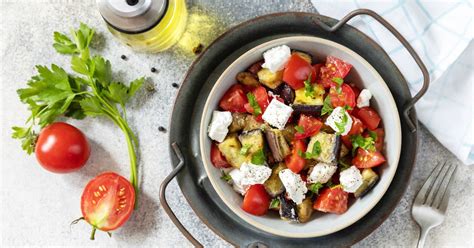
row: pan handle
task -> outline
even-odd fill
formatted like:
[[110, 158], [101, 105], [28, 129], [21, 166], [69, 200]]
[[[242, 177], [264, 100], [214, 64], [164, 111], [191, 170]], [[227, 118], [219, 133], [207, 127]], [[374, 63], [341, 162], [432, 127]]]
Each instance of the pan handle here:
[[423, 84], [421, 88], [417, 94], [404, 106], [403, 111], [404, 117], [407, 122], [411, 132], [415, 132], [417, 129], [417, 120], [410, 117], [410, 112], [413, 108], [415, 103], [424, 95], [428, 88], [430, 79], [429, 77], [429, 73], [424, 64], [416, 52], [406, 39], [389, 23], [382, 17], [375, 12], [371, 10], [367, 9], [358, 9], [351, 12], [344, 17], [337, 23], [331, 27], [324, 23], [318, 19], [315, 19], [316, 24], [326, 31], [331, 32], [335, 32], [345, 24], [351, 19], [356, 16], [361, 15], [367, 15], [372, 17], [392, 33], [402, 44], [407, 50], [419, 67], [423, 75]]
[[166, 196], [166, 189], [171, 180], [184, 168], [184, 158], [179, 148], [178, 144], [175, 141], [172, 145], [173, 150], [175, 154], [179, 160], [178, 164], [172, 171], [164, 180], [160, 186], [160, 201], [165, 211], [175, 225], [184, 236], [196, 247], [204, 247], [199, 241], [195, 239], [191, 233], [186, 229], [178, 219], [170, 207], [167, 201]]

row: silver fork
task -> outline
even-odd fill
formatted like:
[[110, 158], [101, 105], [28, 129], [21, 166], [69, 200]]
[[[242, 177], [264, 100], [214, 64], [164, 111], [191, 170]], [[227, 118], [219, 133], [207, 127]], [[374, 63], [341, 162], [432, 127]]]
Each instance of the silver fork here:
[[418, 193], [414, 201], [412, 208], [412, 215], [414, 219], [420, 227], [421, 231], [418, 242], [418, 248], [424, 247], [425, 240], [428, 232], [434, 227], [438, 226], [444, 221], [446, 209], [449, 201], [449, 195], [452, 176], [453, 176], [457, 166], [456, 164], [453, 165], [445, 163], [439, 163], [430, 175]]

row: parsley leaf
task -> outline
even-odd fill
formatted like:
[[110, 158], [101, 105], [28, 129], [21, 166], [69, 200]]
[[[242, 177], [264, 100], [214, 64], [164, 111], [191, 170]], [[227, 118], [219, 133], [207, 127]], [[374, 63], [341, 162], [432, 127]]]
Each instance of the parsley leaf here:
[[350, 166], [351, 168], [350, 161], [348, 163], [348, 161], [344, 159], [340, 159], [342, 160], [339, 160], [339, 163], [341, 171], [342, 171], [349, 168]]
[[297, 151], [298, 155], [303, 158], [306, 159], [317, 159], [321, 153], [322, 152], [321, 145], [319, 141], [317, 141], [313, 144], [312, 151], [310, 152], [304, 152], [300, 150]]
[[280, 200], [277, 198], [273, 198], [270, 203], [269, 208], [270, 209], [275, 209], [280, 207]]
[[265, 155], [263, 149], [261, 149], [259, 150], [253, 154], [252, 155], [251, 159], [251, 163], [257, 165], [263, 165], [265, 162]]
[[312, 193], [317, 194], [318, 194], [320, 189], [323, 187], [324, 187], [324, 185], [318, 182], [319, 183], [314, 183], [310, 185], [309, 186], [308, 188]]
[[345, 132], [345, 127], [347, 124], [348, 120], [348, 116], [344, 108], [341, 109], [341, 113], [343, 116], [341, 122], [335, 122], [335, 124], [338, 129], [338, 130], [337, 134], [339, 135]]
[[223, 180], [228, 182], [228, 181], [232, 180], [232, 177], [230, 175], [223, 172], [221, 178]]
[[365, 150], [370, 151], [375, 151], [375, 140], [372, 135], [372, 137], [364, 137], [359, 134], [358, 135], [354, 135], [350, 137], [352, 144], [352, 154], [354, 155], [356, 151], [359, 147]]
[[248, 93], [247, 94], [247, 98], [251, 107], [253, 110], [253, 114], [256, 116], [260, 115], [262, 112], [261, 108], [257, 102], [256, 99], [255, 95], [250, 92]]
[[298, 125], [294, 127], [297, 132], [300, 133], [304, 133], [305, 132], [304, 127]]
[[321, 112], [321, 116], [325, 115], [326, 114], [330, 114], [333, 110], [334, 108], [332, 106], [331, 100], [329, 95], [324, 99], [323, 106]]
[[305, 95], [307, 97], [313, 97], [315, 96], [315, 92], [313, 87], [311, 83], [311, 76], [312, 78], [311, 72], [308, 76], [307, 80], [304, 81], [304, 85]]
[[332, 80], [335, 84], [336, 82], [336, 90], [340, 95], [342, 92], [342, 91], [341, 87], [343, 83], [344, 82], [342, 78], [337, 77], [333, 77], [335, 78], [332, 78]]
[[243, 155], [247, 155], [249, 150], [252, 146], [252, 144], [245, 144], [240, 150], [240, 154]]

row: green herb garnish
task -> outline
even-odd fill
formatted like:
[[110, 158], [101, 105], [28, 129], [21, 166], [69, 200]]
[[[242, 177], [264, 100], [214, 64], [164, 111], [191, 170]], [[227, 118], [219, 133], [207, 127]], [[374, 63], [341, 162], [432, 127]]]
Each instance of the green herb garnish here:
[[240, 154], [243, 155], [247, 155], [249, 150], [252, 146], [252, 144], [245, 144], [240, 150]]
[[273, 200], [272, 198], [270, 205], [269, 204], [269, 209], [275, 209], [280, 207], [280, 200], [278, 198], [274, 198]]
[[81, 22], [79, 29], [71, 31], [71, 37], [58, 32], [54, 32], [54, 42], [53, 46], [58, 53], [72, 56], [71, 61], [71, 68], [76, 74], [68, 73], [62, 68], [54, 64], [50, 68], [40, 65], [36, 66], [38, 73], [29, 80], [26, 88], [19, 89], [17, 93], [21, 101], [29, 106], [31, 113], [26, 122], [26, 127], [13, 127], [12, 137], [22, 140], [22, 147], [29, 155], [33, 152], [37, 134], [33, 131], [37, 127], [42, 128], [55, 121], [61, 116], [70, 117], [76, 119], [82, 119], [87, 116], [92, 117], [102, 116], [108, 118], [122, 130], [126, 138], [130, 161], [130, 181], [138, 195], [137, 157], [138, 141], [127, 122], [125, 105], [135, 94], [140, 88], [144, 82], [144, 78], [139, 78], [131, 82], [128, 86], [113, 80], [111, 65], [109, 61], [99, 55], [91, 56], [89, 47], [93, 38], [95, 31]]
[[265, 164], [265, 155], [263, 149], [260, 149], [252, 155], [251, 159], [251, 163], [257, 165], [261, 165]]
[[323, 106], [321, 112], [321, 116], [323, 116], [323, 115], [332, 113], [333, 109], [334, 109], [331, 103], [331, 100], [329, 95], [324, 99]]
[[313, 97], [315, 96], [315, 92], [313, 87], [311, 83], [311, 72], [308, 76], [307, 80], [304, 81], [304, 85], [305, 95], [307, 97]]
[[321, 145], [319, 141], [317, 141], [313, 144], [312, 151], [310, 152], [304, 152], [300, 150], [297, 151], [298, 155], [303, 158], [308, 159], [314, 159], [318, 158], [321, 153], [322, 149], [321, 150]]
[[251, 107], [253, 110], [253, 114], [256, 116], [260, 115], [262, 112], [261, 108], [257, 102], [256, 99], [255, 95], [250, 92], [248, 93], [247, 94], [247, 98]]
[[341, 113], [343, 116], [341, 122], [335, 122], [335, 124], [338, 130], [337, 134], [339, 135], [343, 133], [344, 133], [346, 124], [347, 124], [348, 120], [348, 116], [344, 108], [341, 109]]
[[340, 162], [339, 163], [341, 171], [342, 171], [349, 168], [350, 167], [352, 166], [343, 159], [342, 159], [338, 161]]
[[318, 182], [319, 183], [314, 183], [310, 185], [309, 186], [308, 188], [312, 193], [317, 194], [318, 194], [320, 189], [324, 187], [324, 185]]
[[298, 133], [302, 133], [303, 134], [305, 132], [304, 127], [298, 125], [294, 127], [295, 129]]
[[352, 143], [352, 153], [354, 156], [356, 151], [359, 147], [361, 148], [368, 151], [375, 151], [375, 141], [374, 136], [364, 137], [359, 134], [357, 135], [352, 135], [350, 139]]
[[332, 78], [332, 80], [335, 84], [336, 82], [336, 89], [337, 93], [341, 94], [342, 92], [341, 85], [342, 87], [343, 82], [344, 82], [342, 78], [337, 77], [333, 77], [335, 78]]
[[230, 175], [223, 172], [222, 177], [221, 175], [221, 179], [228, 182], [228, 181], [232, 180], [232, 177]]

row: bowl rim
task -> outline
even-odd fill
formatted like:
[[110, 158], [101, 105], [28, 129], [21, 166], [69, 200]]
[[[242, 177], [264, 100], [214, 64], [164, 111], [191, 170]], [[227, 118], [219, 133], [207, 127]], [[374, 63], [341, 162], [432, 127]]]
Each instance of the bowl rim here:
[[[201, 159], [208, 178], [217, 194], [227, 207], [235, 214], [245, 222], [264, 232], [284, 237], [293, 238], [312, 238], [327, 235], [341, 230], [353, 224], [362, 218], [373, 209], [385, 194], [394, 178], [399, 162], [401, 151], [401, 124], [398, 109], [392, 94], [385, 81], [378, 72], [368, 61], [351, 49], [339, 43], [323, 38], [307, 35], [293, 35], [267, 41], [253, 47], [242, 54], [231, 63], [219, 76], [208, 95], [200, 119], [199, 144]], [[226, 195], [211, 175], [209, 170], [217, 168], [208, 164], [208, 154], [204, 153], [204, 142], [208, 139], [207, 134], [208, 123], [205, 122], [204, 118], [209, 111], [214, 111], [215, 109], [209, 106], [212, 98], [216, 93], [218, 86], [230, 69], [244, 59], [247, 55], [267, 46], [271, 43], [275, 43], [294, 42], [295, 40], [302, 41], [319, 42], [345, 52], [362, 63], [365, 68], [375, 77], [382, 88], [389, 96], [389, 105], [396, 119], [395, 123], [396, 129], [392, 132], [397, 132], [395, 141], [396, 155], [395, 160], [389, 168], [387, 177], [389, 177], [384, 185], [377, 184], [377, 186], [383, 188], [379, 195], [375, 196], [368, 206], [353, 216], [350, 221], [321, 231], [302, 233], [292, 233], [263, 225], [253, 220], [252, 217], [245, 213], [239, 212], [234, 204], [225, 197]]]

